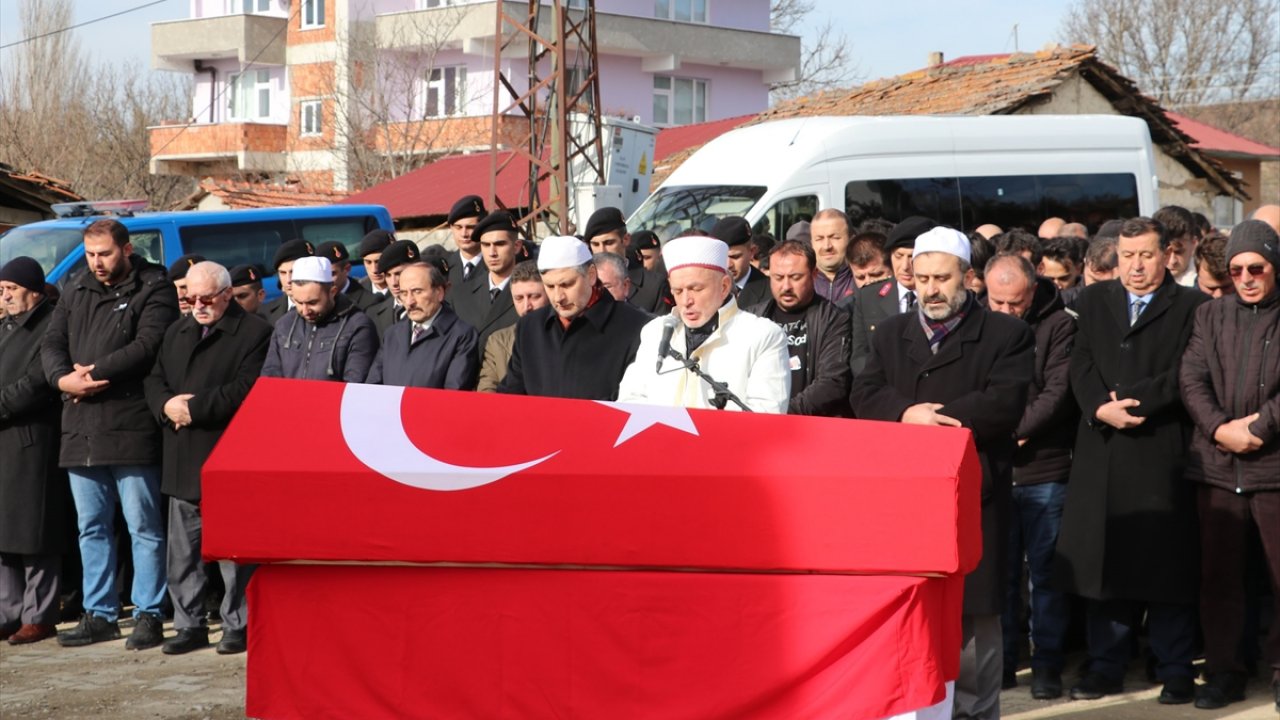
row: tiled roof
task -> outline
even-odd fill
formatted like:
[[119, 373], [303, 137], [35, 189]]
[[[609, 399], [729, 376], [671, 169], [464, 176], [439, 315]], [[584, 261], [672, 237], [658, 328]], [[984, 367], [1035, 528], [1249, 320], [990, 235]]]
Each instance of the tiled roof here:
[[178, 203], [178, 209], [192, 209], [206, 196], [214, 195], [231, 209], [326, 205], [341, 202], [349, 193], [327, 189], [307, 187], [300, 183], [292, 181], [276, 182], [264, 182], [204, 179], [195, 193]]
[[1216, 127], [1170, 111], [1165, 112], [1176, 124], [1178, 128], [1194, 139], [1193, 147], [1213, 155], [1241, 158], [1255, 158], [1263, 160], [1280, 160], [1280, 148], [1272, 147], [1229, 132]]
[[694, 152], [704, 144], [735, 128], [755, 120], [755, 115], [744, 115], [713, 121], [665, 128], [658, 133], [655, 146], [654, 163], [650, 186], [653, 190], [664, 181], [669, 174]]
[[[347, 197], [342, 203], [385, 205], [394, 219], [447, 215], [454, 202], [460, 197], [471, 193], [487, 199], [490, 192], [491, 160], [488, 152], [444, 157], [416, 170]], [[527, 205], [528, 198], [522, 196], [529, 172], [527, 161], [517, 158], [498, 174], [497, 196], [509, 207]], [[499, 162], [507, 162], [515, 154], [512, 150], [499, 153]], [[541, 189], [545, 198], [547, 185], [543, 184]]]
[[0, 196], [5, 197], [4, 204], [31, 210], [47, 215], [51, 213], [50, 206], [55, 203], [83, 201], [83, 197], [72, 190], [66, 182], [37, 172], [22, 172], [7, 164], [0, 163]]

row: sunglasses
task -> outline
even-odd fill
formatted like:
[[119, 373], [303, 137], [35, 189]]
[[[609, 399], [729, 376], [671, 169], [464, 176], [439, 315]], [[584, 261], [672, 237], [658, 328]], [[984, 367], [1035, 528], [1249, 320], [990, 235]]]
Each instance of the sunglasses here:
[[227, 292], [230, 288], [227, 288], [210, 295], [204, 296], [188, 296], [187, 299], [193, 306], [202, 306], [214, 304], [223, 294]]
[[1242, 274], [1246, 274], [1251, 277], [1261, 277], [1266, 269], [1265, 263], [1257, 263], [1246, 266], [1230, 266], [1228, 270], [1229, 274], [1232, 278], [1239, 278]]

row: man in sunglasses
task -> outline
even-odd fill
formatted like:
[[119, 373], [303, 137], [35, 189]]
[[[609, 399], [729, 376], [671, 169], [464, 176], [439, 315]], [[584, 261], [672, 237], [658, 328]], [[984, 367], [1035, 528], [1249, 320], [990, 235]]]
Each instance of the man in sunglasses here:
[[[1270, 571], [1276, 608], [1280, 611], [1280, 441], [1280, 297], [1275, 276], [1280, 265], [1280, 236], [1264, 222], [1250, 219], [1235, 227], [1226, 245], [1227, 272], [1237, 292], [1202, 305], [1196, 314], [1192, 335], [1180, 371], [1182, 398], [1196, 426], [1191, 443], [1188, 475], [1196, 484], [1202, 555], [1200, 589], [1200, 604], [1208, 682], [1197, 691], [1196, 707], [1213, 710], [1244, 699], [1247, 672], [1239, 652], [1244, 633], [1245, 582], [1250, 535], [1256, 526]], [[1273, 691], [1280, 709], [1280, 623], [1273, 621], [1262, 658], [1271, 667]]]

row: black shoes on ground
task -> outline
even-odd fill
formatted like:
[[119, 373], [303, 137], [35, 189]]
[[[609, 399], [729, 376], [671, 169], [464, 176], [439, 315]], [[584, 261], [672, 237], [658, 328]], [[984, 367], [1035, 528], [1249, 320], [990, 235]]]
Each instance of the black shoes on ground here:
[[1007, 667], [1005, 667], [1002, 673], [1002, 690], [1009, 690], [1017, 687], [1016, 671]]
[[193, 628], [185, 628], [177, 630], [176, 636], [163, 641], [162, 652], [165, 654], [174, 655], [185, 654], [199, 649], [206, 648], [210, 645], [209, 636], [209, 631], [207, 627], [197, 627]]
[[1046, 668], [1033, 668], [1031, 691], [1032, 698], [1039, 700], [1050, 700], [1060, 698], [1064, 692], [1060, 672], [1050, 670]]
[[87, 612], [82, 615], [79, 623], [74, 629], [58, 633], [57, 640], [60, 645], [66, 647], [84, 646], [99, 642], [117, 639], [121, 637], [118, 621], [110, 621]]
[[125, 649], [136, 650], [148, 649], [159, 646], [164, 642], [163, 631], [163, 621], [159, 616], [148, 613], [139, 613], [136, 618], [134, 629], [126, 641]]
[[1180, 676], [1170, 678], [1165, 682], [1158, 699], [1159, 704], [1173, 705], [1190, 703], [1195, 699], [1196, 689], [1194, 678], [1190, 676]]
[[247, 649], [247, 631], [243, 629], [237, 630], [224, 629], [221, 639], [216, 648], [216, 652], [223, 655], [244, 653]]
[[1123, 681], [1119, 679], [1112, 679], [1096, 672], [1086, 672], [1071, 689], [1070, 696], [1072, 700], [1092, 700], [1101, 698], [1107, 695], [1117, 694], [1123, 692]]

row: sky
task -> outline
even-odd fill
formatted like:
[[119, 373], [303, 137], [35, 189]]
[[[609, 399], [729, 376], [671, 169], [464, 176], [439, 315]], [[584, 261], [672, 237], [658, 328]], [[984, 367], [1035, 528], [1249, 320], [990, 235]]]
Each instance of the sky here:
[[[962, 3], [938, 0], [909, 0], [905, 3], [862, 0], [813, 0], [815, 8], [806, 24], [808, 33], [830, 18], [850, 41], [860, 80], [893, 76], [925, 66], [929, 52], [942, 51], [947, 60], [966, 55], [1008, 52], [1015, 50], [1014, 29], [1017, 25], [1017, 50], [1034, 51], [1058, 39], [1059, 24], [1071, 0], [985, 0]], [[95, 59], [113, 62], [132, 60], [140, 67], [149, 68], [150, 22], [181, 19], [190, 15], [190, 0], [164, 0], [156, 5], [99, 22], [76, 31], [82, 48]], [[73, 0], [76, 23], [83, 22], [143, 5], [152, 0]], [[0, 0], [0, 46], [21, 38], [17, 17], [18, 0]], [[729, 6], [733, 0], [710, 0], [713, 16], [717, 7]], [[1, 65], [13, 49], [0, 50]]]

